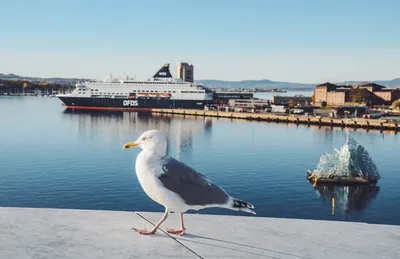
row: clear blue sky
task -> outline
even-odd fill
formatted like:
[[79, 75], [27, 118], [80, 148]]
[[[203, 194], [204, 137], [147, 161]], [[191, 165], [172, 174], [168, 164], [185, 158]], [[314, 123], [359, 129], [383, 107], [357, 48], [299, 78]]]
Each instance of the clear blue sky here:
[[88, 0], [48, 1], [17, 0], [1, 2], [0, 29], [0, 73], [15, 73], [28, 76], [55, 76], [104, 78], [109, 72], [119, 76], [127, 73], [142, 78], [152, 76], [163, 63], [171, 63], [171, 71], [174, 76], [177, 61], [185, 61], [195, 65], [195, 79], [221, 79], [225, 80], [262, 79], [311, 83], [325, 81], [391, 79], [400, 76], [399, 62], [400, 58], [400, 1], [340, 0], [333, 1], [309, 0], [257, 0], [202, 0], [138, 1], [132, 0], [96, 1]]

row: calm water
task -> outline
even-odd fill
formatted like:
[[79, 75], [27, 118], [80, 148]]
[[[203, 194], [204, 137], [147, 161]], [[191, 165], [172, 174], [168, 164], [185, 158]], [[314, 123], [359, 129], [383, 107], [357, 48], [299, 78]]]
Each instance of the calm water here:
[[[125, 112], [73, 112], [65, 110], [56, 98], [20, 97], [0, 97], [0, 206], [40, 207], [140, 211], [163, 211], [163, 207], [155, 203], [144, 194], [134, 172], [134, 161], [138, 153], [138, 149], [123, 150], [122, 146], [125, 142], [135, 140], [143, 131], [153, 128], [162, 129], [170, 139], [169, 153], [205, 174], [214, 182], [224, 188], [232, 195], [253, 203], [259, 216], [312, 219], [361, 221], [375, 223], [400, 224], [400, 175], [399, 168], [400, 134], [359, 131], [354, 132], [355, 138], [367, 148], [381, 173], [382, 179], [376, 187], [362, 188], [350, 187], [333, 190], [328, 188], [316, 190], [306, 180], [306, 171], [315, 167], [322, 153], [338, 148], [344, 143], [344, 130], [259, 122], [234, 121], [223, 119], [211, 119], [170, 116], [151, 116], [145, 113]], [[209, 209], [199, 212], [211, 214], [249, 215], [223, 209]], [[335, 214], [331, 215], [331, 191], [337, 191]]]

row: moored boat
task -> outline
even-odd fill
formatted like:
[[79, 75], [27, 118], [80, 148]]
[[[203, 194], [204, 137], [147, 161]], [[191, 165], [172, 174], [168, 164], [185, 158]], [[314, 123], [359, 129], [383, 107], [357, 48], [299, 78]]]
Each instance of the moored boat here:
[[68, 94], [59, 94], [57, 96], [67, 108], [84, 109], [106, 109], [129, 110], [141, 110], [145, 109], [150, 110], [153, 108], [176, 108], [199, 109], [204, 109], [204, 106], [212, 101], [213, 93], [210, 89], [203, 85], [183, 81], [179, 78], [173, 78], [169, 70], [169, 64], [165, 64], [151, 79], [145, 80], [138, 80], [127, 78], [124, 80], [113, 78], [111, 75], [102, 81], [96, 81], [92, 80], [76, 84], [75, 90]]

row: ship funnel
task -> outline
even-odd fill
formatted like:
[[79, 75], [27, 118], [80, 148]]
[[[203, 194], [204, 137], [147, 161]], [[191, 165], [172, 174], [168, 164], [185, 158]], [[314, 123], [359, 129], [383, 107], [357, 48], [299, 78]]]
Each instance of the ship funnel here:
[[169, 70], [169, 65], [171, 64], [167, 63], [163, 65], [153, 77], [154, 78], [172, 78], [172, 76]]

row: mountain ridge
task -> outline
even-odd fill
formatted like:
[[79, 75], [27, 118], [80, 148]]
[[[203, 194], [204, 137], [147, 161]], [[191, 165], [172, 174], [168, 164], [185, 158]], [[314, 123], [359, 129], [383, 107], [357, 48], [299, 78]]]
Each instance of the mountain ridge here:
[[[254, 80], [245, 80], [235, 81], [221, 80], [207, 79], [205, 80], [196, 80], [196, 82], [206, 84], [204, 85], [212, 86], [212, 85], [216, 88], [264, 88], [268, 89], [279, 88], [283, 89], [300, 88], [313, 88], [317, 85], [321, 84], [326, 82], [322, 82], [313, 84], [290, 82], [273, 81], [268, 79]], [[383, 85], [389, 88], [396, 87], [400, 88], [400, 78], [396, 78], [391, 80], [385, 80], [361, 81], [353, 80], [338, 82], [329, 82], [338, 85], [349, 84], [374, 83]]]
[[[206, 79], [201, 80], [196, 80], [197, 84], [198, 83], [204, 84], [210, 87], [212, 86], [215, 88], [232, 88], [237, 89], [241, 88], [248, 89], [258, 88], [269, 89], [273, 89], [277, 88], [282, 89], [312, 89], [317, 85], [326, 82], [322, 82], [313, 84], [290, 82], [275, 81], [267, 79], [255, 80], [228, 80]], [[47, 78], [43, 77], [25, 77], [14, 74], [4, 74], [0, 73], [0, 79], [14, 79], [34, 81], [49, 81], [54, 83], [69, 84], [74, 84], [79, 81], [86, 80], [90, 80], [85, 78], [74, 78], [52, 77]], [[345, 84], [358, 84], [363, 83], [372, 82], [383, 85], [389, 88], [396, 87], [400, 87], [400, 78], [395, 78], [391, 80], [384, 80], [362, 81], [352, 80], [340, 82], [330, 82], [338, 85]]]

